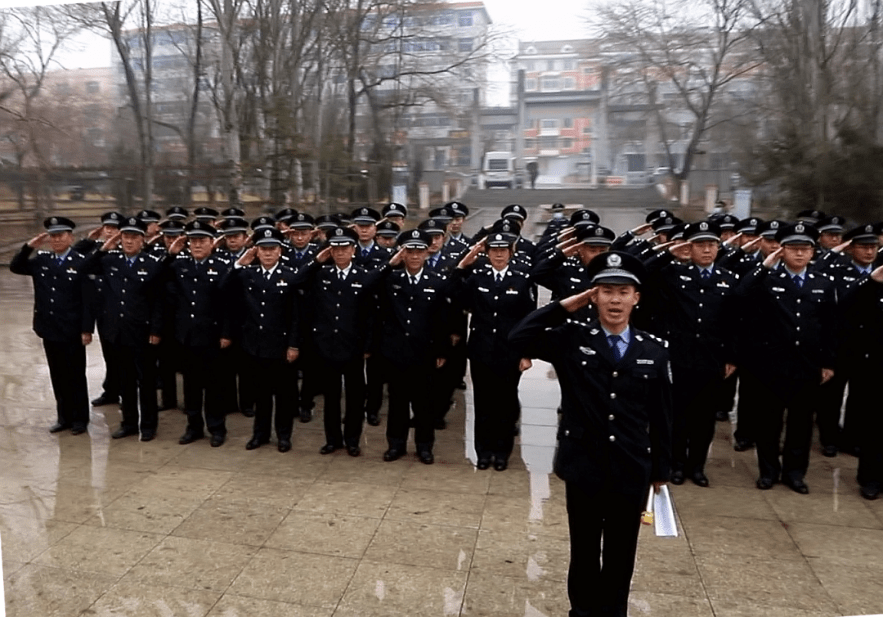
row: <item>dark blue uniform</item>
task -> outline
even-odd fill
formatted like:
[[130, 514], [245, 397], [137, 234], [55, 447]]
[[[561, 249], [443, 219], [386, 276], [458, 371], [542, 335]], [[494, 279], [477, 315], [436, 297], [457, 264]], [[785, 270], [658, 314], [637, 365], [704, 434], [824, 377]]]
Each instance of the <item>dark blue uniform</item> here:
[[33, 329], [42, 340], [49, 367], [57, 411], [57, 422], [60, 427], [84, 430], [89, 422], [89, 407], [86, 378], [86, 354], [81, 334], [93, 332], [93, 320], [88, 301], [87, 288], [89, 283], [84, 268], [85, 256], [71, 249], [60, 261], [51, 251], [38, 251], [34, 256], [34, 249], [25, 244], [11, 261], [10, 268], [13, 273], [32, 277], [34, 289]]

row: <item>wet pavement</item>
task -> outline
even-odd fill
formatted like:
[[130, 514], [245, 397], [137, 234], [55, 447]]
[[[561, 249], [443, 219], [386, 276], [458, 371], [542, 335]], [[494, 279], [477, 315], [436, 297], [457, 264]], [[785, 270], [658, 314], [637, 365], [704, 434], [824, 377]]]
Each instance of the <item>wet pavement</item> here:
[[[384, 427], [366, 427], [360, 459], [341, 452], [322, 457], [321, 400], [318, 419], [296, 426], [292, 451], [281, 455], [273, 445], [246, 452], [252, 421], [239, 415], [228, 417], [229, 436], [226, 445], [212, 449], [206, 440], [179, 446], [186, 419], [180, 411], [162, 411], [156, 441], [109, 440], [120, 419], [115, 405], [93, 409], [88, 435], [48, 434], [56, 414], [40, 342], [30, 330], [30, 281], [0, 272], [0, 526], [7, 616], [52, 617], [84, 615], [221, 617], [436, 616], [562, 617], [567, 614], [566, 579], [568, 548], [563, 484], [551, 474], [558, 394], [550, 367], [538, 362], [522, 379], [523, 427], [509, 471], [476, 471], [471, 443], [470, 391], [458, 391], [448, 429], [438, 433], [435, 466], [420, 465], [412, 453], [395, 463], [383, 463]], [[868, 503], [859, 497], [853, 457], [823, 458], [815, 448], [807, 481], [812, 493], [802, 497], [779, 485], [765, 493], [755, 489], [756, 468], [753, 452], [733, 452], [729, 423], [721, 422], [708, 469], [712, 488], [672, 487], [682, 535], [664, 540], [643, 527], [629, 615], [679, 617], [818, 617], [883, 613], [883, 500]], [[89, 393], [98, 395], [103, 369], [97, 342], [88, 349]]]

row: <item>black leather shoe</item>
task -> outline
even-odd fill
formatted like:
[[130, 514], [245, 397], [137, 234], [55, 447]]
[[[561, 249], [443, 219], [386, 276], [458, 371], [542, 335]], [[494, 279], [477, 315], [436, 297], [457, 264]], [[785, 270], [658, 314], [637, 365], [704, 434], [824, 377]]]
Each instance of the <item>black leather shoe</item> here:
[[268, 442], [268, 440], [264, 440], [254, 437], [246, 443], [246, 450], [253, 450], [260, 447]]
[[319, 451], [320, 454], [325, 455], [335, 452], [340, 446], [334, 445], [336, 444], [327, 443], [321, 447]]
[[405, 455], [406, 451], [393, 448], [389, 448], [383, 455], [383, 460], [386, 462], [390, 462], [395, 461]]
[[198, 432], [190, 430], [186, 430], [185, 432], [179, 440], [179, 445], [184, 445], [192, 443], [197, 440], [204, 438], [204, 434], [202, 432]]
[[746, 451], [754, 447], [754, 442], [748, 440], [740, 439], [735, 442], [734, 447], [734, 451], [741, 452]]
[[784, 480], [783, 483], [796, 493], [803, 494], [808, 494], [809, 492], [808, 487], [803, 480]]
[[111, 436], [114, 439], [120, 439], [129, 436], [138, 434], [138, 430], [121, 427], [115, 431]]
[[313, 416], [311, 409], [300, 409], [299, 415], [299, 419], [301, 423], [307, 423], [311, 421]]
[[860, 493], [863, 498], [869, 500], [875, 500], [879, 496], [880, 490], [879, 488], [871, 486], [861, 486], [860, 489]]
[[49, 432], [53, 434], [61, 432], [70, 429], [70, 425], [60, 423], [56, 423], [49, 428]]
[[678, 485], [682, 485], [684, 482], [684, 475], [683, 471], [676, 470], [671, 472], [671, 476], [670, 480], [672, 484]]
[[757, 489], [764, 490], [768, 490], [772, 488], [775, 483], [774, 479], [764, 477], [760, 477], [756, 482]]
[[291, 450], [292, 444], [289, 439], [278, 439], [278, 451], [282, 453], [287, 452]]
[[255, 416], [255, 412], [253, 408], [248, 408], [246, 409], [242, 409], [241, 411], [242, 415], [248, 418], [252, 418]]
[[211, 436], [210, 442], [210, 446], [214, 448], [219, 447], [224, 444], [225, 440], [225, 435], [219, 434], [215, 434]]
[[156, 435], [156, 431], [146, 431], [141, 433], [140, 441], [145, 442], [149, 442], [155, 439]]
[[356, 457], [360, 456], [361, 452], [361, 450], [359, 446], [347, 446], [347, 451], [348, 455], [352, 457]]
[[693, 483], [701, 487], [709, 487], [709, 480], [702, 471], [698, 471], [693, 473], [690, 477]]
[[829, 445], [822, 448], [822, 455], [829, 458], [836, 457], [838, 452], [837, 446]]
[[491, 464], [491, 460], [488, 458], [479, 458], [476, 464], [477, 469], [482, 470], [486, 470], [490, 468]]
[[79, 435], [87, 432], [87, 427], [83, 426], [75, 426], [71, 428], [71, 434], [74, 435]]
[[508, 462], [506, 459], [496, 458], [494, 464], [494, 469], [497, 471], [505, 471], [508, 466]]
[[120, 403], [118, 397], [113, 397], [106, 394], [103, 394], [91, 401], [91, 405], [96, 407], [101, 406]]
[[367, 417], [367, 423], [371, 426], [379, 426], [381, 422], [380, 421], [379, 415], [375, 414], [368, 414]]
[[420, 462], [424, 464], [429, 465], [434, 463], [434, 457], [431, 451], [425, 450], [418, 452], [418, 458]]

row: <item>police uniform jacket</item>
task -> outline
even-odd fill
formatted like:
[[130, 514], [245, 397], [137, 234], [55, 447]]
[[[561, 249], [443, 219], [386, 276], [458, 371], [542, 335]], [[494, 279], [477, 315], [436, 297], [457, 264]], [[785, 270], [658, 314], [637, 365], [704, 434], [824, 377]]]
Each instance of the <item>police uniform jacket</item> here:
[[374, 241], [367, 252], [357, 243], [356, 250], [353, 261], [356, 265], [369, 270], [379, 267], [389, 261], [393, 254], [391, 251], [381, 246]]
[[306, 296], [310, 311], [298, 314], [307, 320], [302, 329], [306, 332], [315, 350], [321, 357], [334, 362], [345, 362], [361, 357], [369, 351], [370, 336], [373, 331], [376, 305], [375, 291], [377, 285], [391, 272], [387, 264], [370, 271], [353, 264], [344, 280], [340, 280], [336, 266], [332, 264], [323, 265], [313, 261], [297, 273], [297, 284], [306, 288]]
[[228, 298], [238, 299], [239, 304], [234, 313], [234, 325], [239, 322], [240, 336], [243, 350], [253, 356], [266, 359], [285, 359], [287, 348], [299, 348], [295, 276], [294, 270], [282, 264], [280, 259], [268, 281], [264, 277], [262, 267], [256, 264], [241, 268], [235, 268], [231, 271]]
[[437, 253], [428, 255], [425, 263], [424, 268], [446, 277], [456, 266], [460, 261], [459, 253], [449, 252], [445, 251], [443, 246]]
[[854, 286], [847, 290], [839, 307], [840, 320], [838, 358], [840, 364], [850, 371], [858, 369], [874, 371], [878, 373], [883, 369], [883, 285], [864, 275]]
[[660, 329], [659, 336], [671, 342], [670, 353], [672, 362], [677, 366], [706, 371], [722, 372], [725, 363], [736, 364], [733, 336], [737, 317], [735, 290], [738, 284], [738, 278], [728, 271], [715, 265], [711, 269], [707, 280], [701, 277], [702, 269], [693, 264], [685, 265], [678, 263], [669, 251], [664, 251], [649, 269], [664, 301], [658, 302], [653, 311]]
[[720, 257], [716, 260], [716, 264], [722, 268], [733, 273], [741, 278], [750, 272], [763, 261], [762, 255], [759, 250], [752, 253], [747, 253], [740, 248], [735, 248], [728, 252], [724, 257]]
[[131, 266], [123, 251], [106, 252], [98, 250], [87, 257], [84, 265], [85, 271], [101, 275], [102, 283], [100, 287], [101, 300], [101, 334], [114, 344], [136, 346], [146, 345], [151, 335], [161, 336], [163, 325], [163, 312], [162, 295], [168, 260], [161, 260], [149, 253], [142, 251], [135, 256]]
[[296, 270], [310, 263], [318, 252], [318, 249], [315, 244], [310, 243], [300, 250], [293, 246], [292, 245], [287, 253], [288, 261], [289, 259], [288, 265]]
[[380, 293], [382, 322], [379, 345], [381, 355], [392, 363], [403, 366], [412, 366], [448, 355], [450, 333], [448, 296], [450, 285], [444, 277], [424, 267], [417, 285], [411, 285], [406, 269], [394, 270], [385, 280]]
[[833, 284], [826, 276], [806, 271], [803, 286], [798, 288], [784, 266], [773, 270], [759, 265], [741, 280], [736, 290], [743, 316], [741, 331], [736, 339], [736, 350], [739, 360], [738, 365], [748, 368], [773, 389], [784, 397], [790, 396], [792, 381], [819, 381], [821, 368], [833, 368], [835, 364], [835, 297]]
[[[574, 257], [566, 258], [560, 250], [554, 249], [542, 260], [537, 262], [531, 269], [531, 276], [537, 283], [549, 289], [552, 293], [552, 300], [560, 300], [581, 292], [590, 287], [590, 280], [585, 268], [579, 259]], [[571, 315], [571, 319], [587, 322], [597, 317], [594, 305], [590, 304]]]
[[513, 351], [508, 340], [509, 332], [528, 314], [536, 309], [536, 289], [528, 274], [508, 268], [500, 283], [496, 282], [494, 269], [489, 266], [473, 269], [454, 269], [454, 295], [460, 297], [462, 304], [471, 314], [468, 341], [468, 358], [489, 365], [509, 369], [513, 363], [517, 366], [520, 359]]
[[190, 256], [174, 260], [170, 266], [171, 271], [166, 286], [166, 297], [176, 340], [183, 345], [193, 347], [218, 347], [220, 338], [231, 338], [230, 327], [226, 309], [229, 303], [224, 293], [225, 283], [231, 267], [230, 261], [211, 254], [200, 265]]
[[11, 261], [10, 268], [13, 273], [32, 277], [34, 289], [33, 329], [40, 338], [55, 342], [81, 342], [81, 334], [93, 331], [93, 318], [87, 295], [88, 279], [83, 267], [85, 256], [71, 249], [60, 264], [52, 251], [37, 251], [33, 258], [34, 249], [25, 244]]
[[622, 494], [634, 499], [645, 499], [648, 484], [653, 481], [667, 481], [670, 475], [672, 402], [668, 352], [663, 341], [632, 327], [629, 347], [621, 360], [616, 362], [604, 333], [597, 321], [585, 324], [568, 320], [569, 314], [559, 303], [552, 303], [532, 313], [511, 332], [510, 341], [516, 354], [522, 357], [538, 358], [551, 363], [555, 368], [561, 391], [561, 414], [555, 470], [560, 479], [575, 484], [590, 496], [606, 491]]

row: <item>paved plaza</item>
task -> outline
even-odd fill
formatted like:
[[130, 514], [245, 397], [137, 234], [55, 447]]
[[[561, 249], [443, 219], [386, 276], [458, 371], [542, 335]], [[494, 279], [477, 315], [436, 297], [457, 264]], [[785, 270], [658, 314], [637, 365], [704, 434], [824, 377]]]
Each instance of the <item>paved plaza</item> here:
[[[132, 616], [143, 617], [319, 617], [426, 616], [563, 617], [567, 614], [566, 579], [568, 546], [563, 484], [551, 474], [558, 396], [554, 373], [539, 362], [522, 379], [523, 427], [509, 471], [476, 471], [471, 443], [470, 391], [458, 392], [447, 430], [437, 433], [436, 465], [420, 465], [412, 451], [399, 462], [383, 463], [384, 427], [365, 427], [361, 457], [317, 454], [323, 439], [321, 413], [310, 424], [296, 424], [292, 451], [281, 455], [272, 444], [250, 452], [243, 448], [252, 431], [249, 418], [229, 416], [227, 444], [213, 449], [205, 439], [183, 447], [176, 442], [186, 427], [184, 414], [174, 410], [162, 412], [156, 441], [109, 440], [121, 417], [115, 405], [94, 409], [88, 435], [48, 434], [56, 415], [41, 343], [31, 330], [31, 281], [3, 271], [0, 275], [0, 533], [7, 616], [14, 617]], [[815, 446], [807, 479], [811, 494], [802, 497], [779, 485], [766, 492], [755, 489], [755, 453], [732, 451], [730, 423], [719, 423], [708, 471], [712, 488], [671, 487], [682, 532], [677, 539], [656, 538], [643, 527], [630, 607], [631, 617], [821, 617], [883, 613], [883, 501], [861, 500], [855, 478], [856, 459], [844, 455], [825, 460]], [[88, 350], [90, 395], [99, 395], [103, 369], [97, 341]]]

